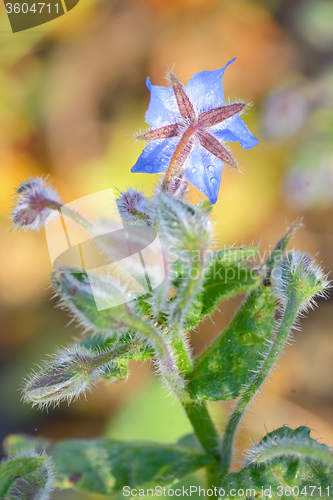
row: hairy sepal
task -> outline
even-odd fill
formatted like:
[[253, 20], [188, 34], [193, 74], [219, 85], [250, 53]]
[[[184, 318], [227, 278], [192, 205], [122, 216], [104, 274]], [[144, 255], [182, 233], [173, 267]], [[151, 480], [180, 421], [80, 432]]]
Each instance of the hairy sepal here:
[[165, 245], [168, 257], [168, 265], [170, 270], [168, 287], [176, 289], [176, 295], [167, 303], [166, 312], [170, 322], [179, 324], [184, 321], [188, 310], [200, 290], [204, 274], [204, 270], [207, 260], [207, 252], [210, 236], [210, 224], [205, 214], [179, 200], [162, 193], [158, 199], [156, 211], [156, 221], [159, 233]]
[[23, 397], [24, 401], [30, 403], [34, 406], [45, 407], [51, 404], [57, 404], [64, 400], [70, 402], [86, 392], [92, 386], [107, 367], [111, 367], [112, 359], [111, 355], [103, 359], [103, 354], [87, 349], [82, 346], [73, 345], [63, 349], [53, 355], [50, 362], [45, 362], [37, 372], [33, 373], [25, 383], [23, 391]]
[[119, 299], [128, 299], [123, 290], [111, 279], [96, 275], [94, 285], [94, 297], [90, 288], [91, 276], [87, 277], [82, 271], [72, 272], [65, 268], [54, 273], [52, 281], [62, 299], [62, 303], [81, 320], [87, 329], [107, 335], [110, 330], [112, 334], [116, 330], [121, 333], [131, 330], [148, 341], [155, 351], [157, 367], [159, 371], [171, 390], [181, 398], [188, 398], [184, 379], [180, 376], [177, 364], [176, 356], [166, 336], [149, 320], [142, 319], [141, 313], [136, 311], [136, 301], [127, 302], [109, 309], [98, 310], [95, 303], [94, 298], [97, 294], [100, 300]]
[[[69, 311], [74, 317], [84, 328], [88, 332], [103, 334], [106, 338], [114, 338], [118, 335], [126, 332], [129, 328], [129, 323], [132, 323], [135, 316], [135, 301], [131, 301], [130, 292], [111, 277], [104, 275], [89, 275], [82, 269], [67, 267], [61, 267], [53, 273], [51, 280], [56, 292], [60, 299], [61, 306]], [[120, 305], [99, 310], [96, 303], [115, 303], [120, 301]], [[92, 290], [92, 279], [93, 280], [94, 294]]]
[[46, 455], [38, 453], [34, 450], [29, 451], [23, 451], [9, 458], [0, 464], [0, 498], [7, 500], [49, 500], [53, 488], [54, 480], [53, 467], [51, 462]]
[[291, 251], [286, 253], [277, 265], [272, 275], [273, 285], [276, 295], [281, 304], [285, 307], [290, 298], [295, 296], [299, 305], [299, 312], [304, 312], [315, 304], [315, 298], [318, 296], [327, 296], [327, 291], [330, 286], [328, 279], [318, 263], [312, 259], [310, 255], [304, 252], [295, 251]]

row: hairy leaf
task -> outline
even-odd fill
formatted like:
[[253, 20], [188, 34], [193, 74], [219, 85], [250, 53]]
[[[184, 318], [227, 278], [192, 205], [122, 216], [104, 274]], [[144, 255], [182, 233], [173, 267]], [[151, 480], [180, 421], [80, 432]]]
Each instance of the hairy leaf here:
[[91, 441], [72, 440], [64, 441], [56, 444], [51, 453], [57, 468], [58, 486], [62, 488], [66, 488], [74, 486], [79, 489], [102, 494], [112, 494], [119, 491], [126, 485], [133, 487], [153, 487], [157, 485], [167, 485], [202, 467], [211, 464], [213, 459], [201, 453], [196, 453], [185, 448], [174, 445], [157, 444], [148, 442], [133, 442], [125, 443], [110, 439], [96, 439]]
[[32, 481], [36, 473], [39, 477], [39, 471], [43, 466], [48, 456], [23, 456], [23, 455], [15, 458], [11, 458], [5, 461], [0, 464], [0, 498], [4, 499], [9, 492], [15, 487], [15, 483], [17, 479], [21, 478], [29, 483], [32, 477]]
[[[214, 458], [204, 454], [194, 438], [186, 436], [175, 444], [163, 444], [151, 442], [122, 442], [118, 440], [104, 438], [89, 440], [65, 440], [53, 445], [49, 442], [45, 442], [48, 452], [52, 457], [56, 472], [56, 487], [63, 489], [75, 487], [80, 490], [109, 495], [122, 491], [123, 486], [129, 486], [133, 488], [153, 488], [158, 485], [165, 486], [173, 483], [193, 472], [214, 462]], [[35, 444], [41, 445], [40, 440], [18, 435], [11, 435], [6, 438], [5, 445], [6, 450], [15, 451], [19, 447], [24, 446], [30, 448]]]
[[237, 294], [246, 292], [255, 288], [260, 285], [260, 280], [257, 271], [249, 267], [245, 267], [242, 263], [246, 260], [253, 258], [258, 251], [260, 247], [245, 247], [243, 248], [232, 248], [224, 249], [214, 253], [204, 273], [204, 280], [202, 284], [202, 291], [197, 297], [191, 309], [187, 315], [187, 320], [186, 329], [193, 329], [207, 315], [211, 314], [222, 300], [225, 300]]
[[[332, 495], [333, 461], [333, 455], [331, 450], [310, 437], [310, 429], [302, 427], [293, 430], [285, 426], [266, 435], [249, 455], [250, 460], [256, 462], [245, 467], [237, 473], [230, 474], [226, 477], [222, 486], [226, 490], [226, 499], [244, 499], [244, 494], [247, 499], [259, 498], [275, 500], [280, 499], [284, 500], [297, 497], [318, 499], [327, 498]], [[276, 453], [279, 447], [285, 449], [280, 453]], [[266, 460], [263, 460], [263, 453], [266, 453]], [[255, 460], [256, 455], [258, 459], [261, 453], [261, 460]], [[272, 457], [267, 460], [269, 453]]]
[[192, 398], [200, 400], [227, 400], [234, 399], [239, 395], [251, 372], [257, 369], [263, 353], [267, 350], [267, 343], [272, 338], [275, 327], [274, 315], [275, 311], [275, 299], [271, 287], [262, 286], [251, 293], [227, 328], [221, 333], [207, 350], [195, 360], [195, 365], [190, 382], [190, 392]]

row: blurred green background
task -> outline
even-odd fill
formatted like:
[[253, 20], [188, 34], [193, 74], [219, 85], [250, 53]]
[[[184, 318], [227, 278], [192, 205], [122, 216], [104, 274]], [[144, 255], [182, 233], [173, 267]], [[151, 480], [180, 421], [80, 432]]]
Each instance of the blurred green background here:
[[[48, 286], [51, 267], [44, 233], [12, 232], [8, 218], [12, 193], [19, 180], [25, 180], [28, 175], [48, 175], [66, 202], [106, 188], [144, 187], [150, 193], [156, 178], [149, 175], [129, 173], [144, 145], [133, 140], [133, 133], [145, 128], [144, 115], [149, 98], [144, 79], [149, 75], [154, 84], [165, 85], [165, 72], [171, 68], [185, 84], [196, 71], [218, 69], [235, 56], [237, 60], [224, 75], [225, 96], [231, 99], [241, 98], [253, 102], [244, 119], [260, 142], [255, 149], [244, 152], [237, 144], [231, 147], [243, 170], [241, 176], [226, 170], [223, 174], [219, 200], [213, 211], [215, 241], [222, 245], [260, 242], [264, 253], [296, 218], [302, 216], [305, 227], [294, 237], [293, 246], [317, 256], [328, 272], [333, 268], [333, 2], [326, 0], [307, 1], [295, 0], [80, 0], [79, 4], [66, 15], [40, 27], [13, 34], [2, 2], [0, 6], [0, 170], [0, 429], [1, 439], [9, 433], [22, 432], [56, 438], [107, 435], [124, 439], [153, 439], [170, 442], [191, 431], [181, 408], [161, 387], [148, 364], [132, 363], [130, 379], [113, 385], [102, 383], [90, 394], [71, 405], [41, 412], [21, 403], [19, 389], [22, 379], [47, 353], [81, 335], [60, 309], [55, 309]], [[269, 385], [245, 419], [246, 427], [239, 432], [239, 449], [281, 424], [311, 426], [327, 444], [333, 445], [333, 317], [332, 300], [327, 300], [302, 323], [302, 330], [295, 333], [296, 344], [288, 347]], [[194, 353], [201, 352], [229, 321], [242, 297], [221, 305], [212, 322], [209, 318], [192, 336]], [[231, 404], [211, 404], [216, 424], [222, 429]], [[93, 498], [72, 492], [54, 493], [54, 498], [73, 499]], [[200, 477], [187, 479], [194, 485]]]

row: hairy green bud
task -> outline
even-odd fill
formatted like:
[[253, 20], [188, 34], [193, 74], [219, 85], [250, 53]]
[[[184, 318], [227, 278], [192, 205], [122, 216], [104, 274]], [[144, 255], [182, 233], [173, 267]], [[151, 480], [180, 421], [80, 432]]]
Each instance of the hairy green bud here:
[[53, 489], [54, 477], [52, 469], [52, 464], [46, 455], [42, 455], [34, 451], [24, 451], [8, 459], [0, 464], [0, 498], [7, 500], [48, 500]]
[[95, 383], [98, 378], [104, 377], [110, 379], [117, 379], [127, 376], [128, 372], [124, 363], [119, 364], [119, 360], [129, 357], [132, 352], [139, 349], [142, 343], [134, 338], [132, 342], [122, 342], [115, 344], [112, 349], [98, 350], [88, 349], [81, 345], [76, 345], [70, 346], [60, 351], [52, 357], [50, 362], [44, 364], [38, 372], [32, 374], [26, 382], [23, 391], [23, 397], [24, 401], [43, 407], [53, 403], [56, 404], [65, 399], [69, 403], [84, 393]]
[[285, 254], [275, 268], [272, 275], [274, 290], [279, 301], [285, 306], [290, 299], [294, 298], [300, 312], [306, 311], [308, 307], [312, 307], [315, 303], [314, 299], [318, 296], [325, 296], [330, 285], [326, 275], [318, 264], [309, 254], [296, 251], [290, 251]]

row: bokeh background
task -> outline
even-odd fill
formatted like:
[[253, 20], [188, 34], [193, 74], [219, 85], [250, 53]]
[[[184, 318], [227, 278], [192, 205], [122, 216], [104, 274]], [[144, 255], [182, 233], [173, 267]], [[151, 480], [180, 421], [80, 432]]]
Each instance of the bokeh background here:
[[[133, 141], [133, 133], [145, 128], [144, 113], [150, 97], [144, 82], [149, 74], [154, 84], [165, 85], [165, 70], [172, 69], [184, 83], [197, 71], [218, 69], [235, 56], [237, 60], [226, 72], [224, 78], [225, 95], [231, 99], [242, 98], [253, 103], [244, 120], [261, 141], [255, 149], [244, 152], [237, 144], [231, 147], [243, 168], [242, 175], [224, 171], [219, 200], [213, 211], [217, 240], [222, 244], [261, 242], [262, 252], [267, 252], [294, 220], [302, 216], [305, 227], [294, 236], [293, 246], [317, 256], [328, 272], [333, 268], [333, 1], [327, 0], [80, 0], [78, 6], [64, 16], [37, 28], [12, 35], [2, 2], [0, 6], [0, 391], [0, 438], [17, 431], [57, 438], [106, 435], [126, 439], [151, 439], [173, 441], [191, 430], [179, 405], [168, 396], [153, 375], [149, 364], [132, 363], [129, 380], [114, 385], [101, 383], [92, 393], [69, 406], [65, 404], [46, 413], [31, 408], [20, 401], [20, 381], [42, 358], [81, 334], [50, 299], [49, 276], [52, 270], [44, 233], [12, 232], [8, 218], [13, 190], [19, 181], [31, 175], [48, 175], [66, 202], [106, 188], [144, 187], [150, 193], [155, 180], [151, 175], [129, 173], [144, 144]], [[302, 321], [302, 329], [294, 334], [295, 343], [288, 347], [264, 393], [253, 406], [239, 435], [238, 445], [241, 450], [269, 430], [284, 424], [292, 426], [307, 425], [317, 431], [312, 435], [333, 446], [333, 309], [331, 299], [319, 301], [320, 307]], [[193, 333], [193, 350], [198, 354], [227, 325], [242, 297], [220, 305], [220, 311]], [[217, 425], [222, 429], [231, 404], [210, 404]], [[89, 496], [69, 491], [54, 494], [55, 499], [93, 499]], [[193, 485], [201, 480], [200, 475], [186, 480]]]

